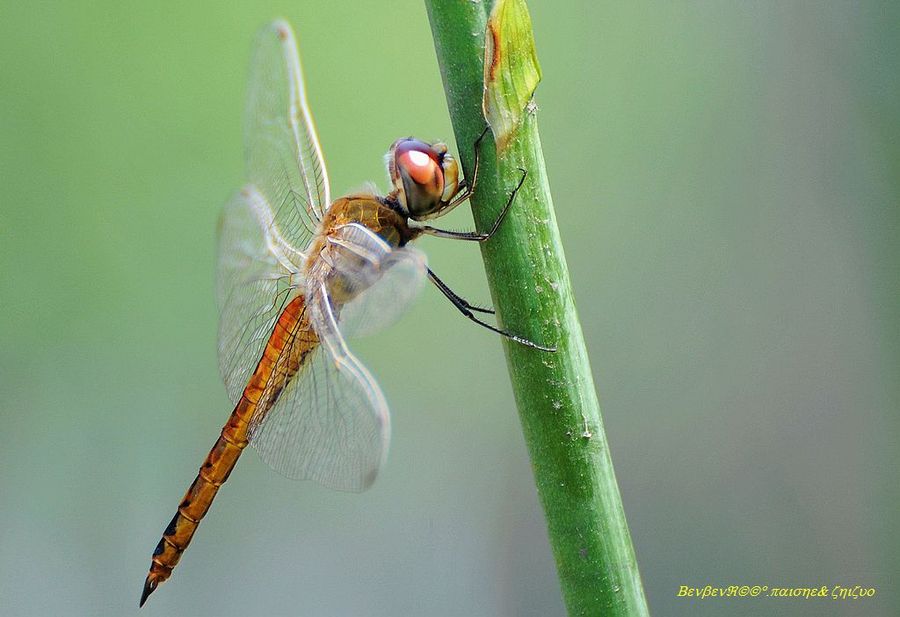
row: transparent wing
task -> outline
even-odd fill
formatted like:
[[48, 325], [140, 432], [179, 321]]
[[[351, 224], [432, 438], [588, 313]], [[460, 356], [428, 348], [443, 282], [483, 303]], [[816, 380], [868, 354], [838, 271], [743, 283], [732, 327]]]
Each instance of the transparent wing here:
[[328, 179], [313, 121], [306, 98], [300, 62], [293, 32], [285, 21], [276, 21], [264, 28], [257, 37], [251, 64], [244, 128], [245, 154], [248, 179], [271, 206], [274, 214], [272, 224], [276, 232], [301, 251], [306, 249], [330, 201]]
[[219, 313], [218, 354], [220, 371], [232, 402], [236, 403], [261, 357], [263, 349], [292, 288], [301, 285], [299, 271], [290, 258], [293, 248], [280, 237], [272, 233], [272, 210], [259, 193], [251, 186], [245, 188], [226, 204], [220, 219], [218, 233], [217, 296]]
[[357, 338], [368, 336], [394, 324], [409, 308], [422, 290], [426, 277], [426, 261], [423, 253], [410, 247], [393, 250], [387, 255], [373, 275], [376, 279], [363, 291], [341, 309], [339, 319], [341, 333], [348, 338]]
[[[312, 288], [306, 298], [307, 318], [319, 341], [317, 349], [308, 356], [266, 414], [251, 421], [250, 441], [264, 461], [281, 474], [293, 479], [311, 479], [331, 488], [358, 491], [369, 488], [386, 457], [390, 436], [389, 412], [383, 395], [369, 372], [349, 351], [338, 329], [336, 320], [323, 284]], [[288, 351], [278, 359], [289, 358], [292, 354]], [[275, 371], [281, 370], [276, 363]]]
[[340, 302], [338, 321], [341, 334], [348, 338], [358, 338], [372, 334], [395, 323], [410, 306], [420, 292], [426, 279], [427, 261], [424, 254], [413, 247], [392, 248], [369, 229], [357, 223], [351, 223], [340, 227], [327, 237], [327, 244], [320, 263], [327, 264], [329, 272], [325, 276], [340, 277], [344, 296], [350, 299]]

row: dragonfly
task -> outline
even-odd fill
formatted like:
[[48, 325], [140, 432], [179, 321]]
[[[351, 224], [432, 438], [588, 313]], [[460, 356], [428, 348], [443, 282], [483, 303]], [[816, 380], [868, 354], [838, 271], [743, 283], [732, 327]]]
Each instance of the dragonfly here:
[[257, 37], [251, 63], [244, 131], [248, 183], [225, 206], [218, 228], [217, 295], [219, 313], [218, 352], [220, 372], [235, 407], [154, 551], [139, 606], [170, 576], [218, 492], [249, 442], [268, 465], [291, 479], [310, 479], [337, 490], [360, 491], [369, 488], [385, 461], [390, 437], [390, 417], [385, 397], [369, 371], [349, 350], [346, 339], [370, 334], [396, 321], [429, 279], [465, 317], [517, 343], [540, 351], [554, 351], [482, 320], [476, 314], [494, 311], [471, 304], [453, 291], [428, 266], [424, 254], [408, 243], [423, 235], [482, 242], [493, 237], [526, 177], [525, 170], [493, 226], [485, 233], [441, 230], [422, 223], [449, 212], [473, 194], [477, 181], [479, 145], [487, 130], [476, 141], [472, 182], [459, 178], [459, 166], [444, 144], [405, 138], [394, 141], [386, 158], [392, 190], [379, 196], [374, 189], [331, 200], [328, 176], [308, 103], [294, 33], [282, 19], [264, 28]]

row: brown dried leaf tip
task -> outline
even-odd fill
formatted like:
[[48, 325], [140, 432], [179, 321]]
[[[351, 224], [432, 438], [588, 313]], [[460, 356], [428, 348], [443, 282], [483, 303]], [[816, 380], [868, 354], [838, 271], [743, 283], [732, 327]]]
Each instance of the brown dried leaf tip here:
[[529, 111], [528, 107], [541, 76], [541, 71], [537, 58], [531, 21], [525, 0], [496, 0], [488, 21], [485, 42], [483, 112], [493, 132], [498, 153], [505, 148], [514, 132]]

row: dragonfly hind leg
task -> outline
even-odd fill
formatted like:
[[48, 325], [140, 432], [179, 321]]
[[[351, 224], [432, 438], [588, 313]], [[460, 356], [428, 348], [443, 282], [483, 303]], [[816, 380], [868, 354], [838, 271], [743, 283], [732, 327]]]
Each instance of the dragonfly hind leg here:
[[477, 317], [474, 312], [494, 314], [494, 310], [474, 306], [450, 289], [429, 267], [426, 274], [444, 296], [448, 298], [461, 314], [475, 323], [497, 334], [530, 348], [548, 352], [555, 352], [556, 348], [543, 346], [525, 338], [487, 323]]
[[475, 305], [469, 302], [457, 294], [448, 286], [428, 267], [427, 274], [429, 278], [448, 299], [458, 308], [466, 309], [470, 311], [488, 314], [495, 314], [494, 308], [488, 308]]

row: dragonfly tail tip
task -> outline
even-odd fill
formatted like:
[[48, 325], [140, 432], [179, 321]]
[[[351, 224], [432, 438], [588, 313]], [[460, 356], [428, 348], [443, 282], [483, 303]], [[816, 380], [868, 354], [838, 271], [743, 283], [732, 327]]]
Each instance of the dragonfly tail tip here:
[[139, 604], [139, 607], [143, 607], [147, 599], [151, 593], [155, 590], [158, 585], [157, 579], [151, 575], [146, 576], [148, 577], [145, 581], [142, 593]]

